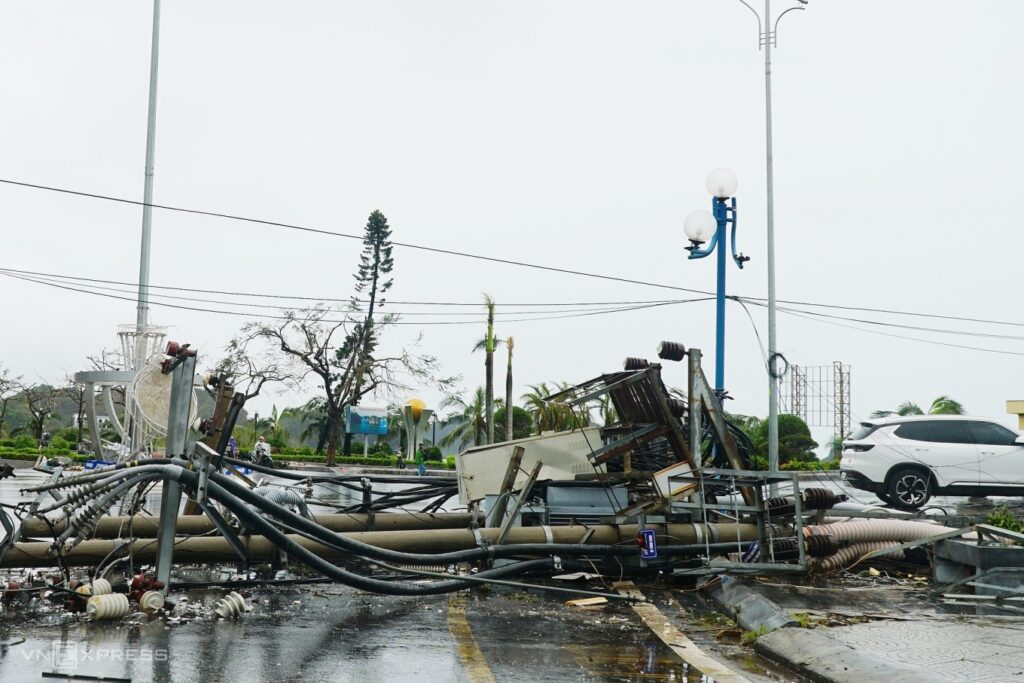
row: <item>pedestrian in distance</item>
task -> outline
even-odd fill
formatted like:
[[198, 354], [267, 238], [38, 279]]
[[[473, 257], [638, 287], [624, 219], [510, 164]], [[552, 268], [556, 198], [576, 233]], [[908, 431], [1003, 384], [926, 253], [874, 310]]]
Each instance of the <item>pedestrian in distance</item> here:
[[424, 476], [426, 473], [426, 467], [425, 463], [426, 459], [424, 448], [422, 442], [418, 446], [415, 457], [415, 461], [417, 466], [417, 470], [418, 476]]
[[270, 467], [274, 466], [271, 456], [271, 449], [270, 444], [266, 442], [265, 438], [262, 434], [258, 439], [254, 449], [254, 461], [258, 464]]

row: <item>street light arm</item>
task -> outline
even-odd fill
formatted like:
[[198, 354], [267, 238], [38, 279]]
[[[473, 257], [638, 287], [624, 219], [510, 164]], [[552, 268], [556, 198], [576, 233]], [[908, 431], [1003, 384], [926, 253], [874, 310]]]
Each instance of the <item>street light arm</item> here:
[[718, 244], [721, 231], [716, 229], [715, 235], [704, 249], [698, 249], [695, 245], [692, 249], [688, 248], [690, 252], [687, 260], [692, 260], [706, 257], [712, 254]]
[[755, 16], [757, 18], [758, 26], [758, 35], [760, 36], [763, 31], [762, 25], [761, 18], [760, 14], [745, 0], [737, 0], [742, 4], [748, 8]]
[[782, 12], [776, 19], [773, 28], [773, 33], [777, 33], [779, 23], [784, 16], [790, 12], [796, 10], [802, 11], [806, 9], [804, 6], [794, 6]]
[[745, 256], [741, 253], [737, 254], [736, 239], [737, 220], [736, 203], [734, 197], [728, 210], [731, 215], [730, 221], [732, 225], [731, 230], [731, 247], [732, 257], [737, 266], [741, 269], [744, 267], [744, 263], [750, 260], [750, 257]]

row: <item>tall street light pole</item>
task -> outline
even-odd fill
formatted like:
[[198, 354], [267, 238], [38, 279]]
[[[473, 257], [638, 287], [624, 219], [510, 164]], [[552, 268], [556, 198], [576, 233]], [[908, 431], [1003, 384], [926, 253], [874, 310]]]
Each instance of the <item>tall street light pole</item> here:
[[[685, 249], [690, 252], [689, 259], [704, 258], [717, 251], [716, 330], [715, 387], [720, 401], [725, 391], [724, 369], [725, 365], [725, 322], [727, 229], [731, 223], [731, 237], [732, 257], [739, 269], [750, 258], [736, 252], [736, 200], [734, 196], [738, 183], [735, 175], [730, 169], [720, 168], [709, 173], [706, 185], [712, 197], [712, 213], [702, 210], [692, 211], [684, 220], [684, 231], [691, 244]], [[710, 238], [710, 242], [706, 248], [700, 248]]]
[[145, 331], [148, 324], [149, 300], [149, 274], [154, 171], [159, 44], [160, 0], [154, 0], [148, 111], [145, 168], [144, 201], [143, 211], [137, 313], [136, 357], [133, 366], [137, 371], [146, 360], [140, 357], [145, 346], [143, 342]]
[[804, 10], [808, 0], [798, 0], [801, 4], [788, 8], [773, 18], [770, 0], [765, 0], [763, 17], [745, 0], [738, 0], [757, 16], [759, 32], [759, 46], [764, 49], [766, 146], [766, 219], [768, 286], [768, 351], [769, 397], [769, 470], [776, 473], [779, 467], [778, 452], [778, 382], [780, 376], [775, 365], [779, 356], [777, 349], [776, 320], [775, 260], [773, 151], [772, 93], [771, 86], [771, 49], [775, 46], [778, 23], [786, 13], [796, 10]]

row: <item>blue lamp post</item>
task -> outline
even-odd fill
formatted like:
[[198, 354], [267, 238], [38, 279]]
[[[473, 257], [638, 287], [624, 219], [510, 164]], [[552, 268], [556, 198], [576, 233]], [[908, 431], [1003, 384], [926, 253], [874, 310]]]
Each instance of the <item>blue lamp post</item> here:
[[[685, 219], [684, 231], [691, 244], [685, 249], [690, 252], [689, 260], [707, 257], [717, 250], [716, 330], [715, 389], [719, 392], [724, 390], [725, 299], [726, 293], [726, 254], [727, 228], [731, 223], [731, 252], [733, 260], [740, 269], [749, 258], [736, 251], [736, 200], [733, 196], [737, 187], [737, 179], [734, 173], [726, 168], [717, 168], [710, 173], [706, 181], [707, 188], [712, 197], [712, 213], [702, 210], [692, 211]], [[706, 248], [700, 248], [711, 238]]]

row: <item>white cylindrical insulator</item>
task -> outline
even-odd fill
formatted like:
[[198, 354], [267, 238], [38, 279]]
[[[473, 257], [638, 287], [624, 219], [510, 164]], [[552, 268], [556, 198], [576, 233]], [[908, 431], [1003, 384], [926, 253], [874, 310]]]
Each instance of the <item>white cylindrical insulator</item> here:
[[98, 578], [89, 583], [82, 583], [76, 590], [77, 594], [88, 596], [112, 594], [112, 586], [108, 580], [102, 578]]
[[163, 609], [165, 603], [164, 596], [158, 591], [146, 591], [139, 599], [139, 608], [143, 613], [151, 614]]
[[131, 610], [127, 595], [118, 593], [116, 594], [94, 595], [88, 600], [86, 608], [87, 614], [95, 620], [108, 620], [120, 618], [128, 614]]
[[222, 618], [233, 618], [238, 616], [246, 611], [246, 604], [244, 598], [236, 592], [233, 591], [215, 603], [214, 610], [215, 614]]

